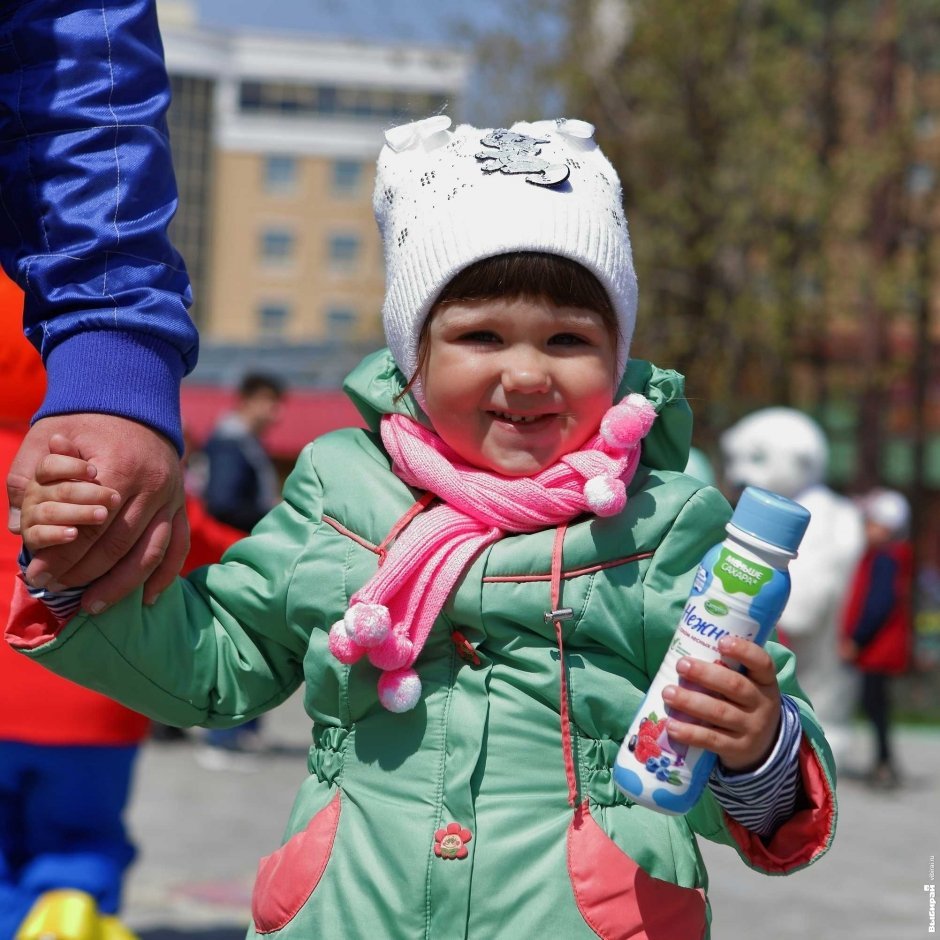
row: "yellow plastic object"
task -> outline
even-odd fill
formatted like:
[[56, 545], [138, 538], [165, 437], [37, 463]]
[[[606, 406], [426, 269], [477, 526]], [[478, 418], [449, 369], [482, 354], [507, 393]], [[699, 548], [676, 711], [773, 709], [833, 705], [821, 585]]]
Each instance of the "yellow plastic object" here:
[[138, 940], [138, 937], [131, 931], [114, 915], [101, 915], [99, 921], [100, 925], [99, 940]]
[[85, 892], [73, 889], [57, 889], [45, 893], [38, 899], [18, 929], [15, 940], [139, 940], [114, 915], [100, 915], [94, 898]]

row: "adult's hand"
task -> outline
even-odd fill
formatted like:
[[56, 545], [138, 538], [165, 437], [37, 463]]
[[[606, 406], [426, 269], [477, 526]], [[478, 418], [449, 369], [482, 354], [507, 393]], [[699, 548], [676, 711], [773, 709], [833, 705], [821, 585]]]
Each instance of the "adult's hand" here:
[[[122, 502], [106, 525], [82, 527], [75, 541], [38, 552], [27, 570], [28, 581], [38, 586], [69, 587], [92, 583], [83, 596], [82, 607], [95, 613], [116, 602], [143, 583], [145, 603], [151, 603], [179, 572], [189, 548], [189, 530], [184, 508], [184, 497], [180, 459], [170, 441], [143, 424], [124, 418], [97, 413], [45, 417], [32, 426], [14, 460], [7, 478], [11, 531], [19, 532], [19, 511], [27, 481], [32, 478], [37, 462], [50, 452], [53, 435], [61, 435], [73, 443], [76, 455], [92, 463], [97, 470], [97, 480], [119, 492]], [[55, 439], [60, 453], [63, 438]]]

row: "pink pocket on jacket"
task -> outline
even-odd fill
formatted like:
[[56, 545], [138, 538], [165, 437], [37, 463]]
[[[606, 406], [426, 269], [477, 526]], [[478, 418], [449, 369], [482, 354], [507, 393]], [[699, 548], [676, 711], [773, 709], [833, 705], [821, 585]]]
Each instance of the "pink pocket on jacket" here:
[[586, 923], [604, 940], [701, 940], [706, 930], [706, 905], [702, 889], [685, 888], [650, 876], [613, 842], [593, 818], [586, 802], [577, 807], [568, 831], [568, 868], [577, 904]]
[[311, 896], [323, 874], [330, 857], [340, 815], [340, 794], [338, 790], [331, 802], [314, 816], [305, 829], [297, 833], [276, 851], [260, 861], [252, 896], [252, 915], [257, 932], [263, 934], [278, 931], [290, 922]]

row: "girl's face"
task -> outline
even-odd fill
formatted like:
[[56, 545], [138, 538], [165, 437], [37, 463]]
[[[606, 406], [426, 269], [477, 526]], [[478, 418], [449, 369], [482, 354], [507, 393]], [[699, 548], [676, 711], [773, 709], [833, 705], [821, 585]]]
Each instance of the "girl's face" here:
[[522, 297], [449, 303], [433, 311], [428, 325], [427, 354], [421, 376], [426, 412], [439, 436], [468, 463], [511, 477], [534, 475], [583, 445], [596, 431], [615, 394], [616, 347], [600, 313], [580, 307], [558, 306], [544, 299]]

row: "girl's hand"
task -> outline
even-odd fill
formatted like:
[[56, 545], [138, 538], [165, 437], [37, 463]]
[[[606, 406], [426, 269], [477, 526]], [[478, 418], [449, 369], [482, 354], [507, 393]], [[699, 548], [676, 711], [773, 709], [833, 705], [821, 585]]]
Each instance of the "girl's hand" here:
[[719, 663], [708, 663], [684, 656], [676, 666], [683, 680], [698, 688], [666, 686], [663, 695], [668, 707], [702, 723], [698, 724], [670, 718], [667, 729], [670, 738], [677, 742], [714, 751], [726, 769], [735, 772], [746, 772], [757, 768], [767, 759], [777, 739], [780, 720], [780, 694], [773, 661], [766, 651], [752, 642], [734, 637], [724, 637], [718, 643], [722, 655], [744, 666], [747, 673], [740, 673]]
[[[97, 472], [95, 467], [81, 458], [61, 453], [51, 453], [40, 460], [36, 467], [35, 478], [27, 484], [22, 507], [21, 530], [27, 549], [33, 553], [49, 547], [73, 541], [78, 535], [78, 526], [92, 526], [104, 523], [112, 510], [120, 505], [120, 496], [116, 491], [94, 482]], [[64, 444], [59, 450], [69, 450]]]

